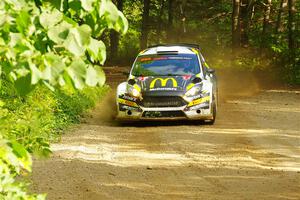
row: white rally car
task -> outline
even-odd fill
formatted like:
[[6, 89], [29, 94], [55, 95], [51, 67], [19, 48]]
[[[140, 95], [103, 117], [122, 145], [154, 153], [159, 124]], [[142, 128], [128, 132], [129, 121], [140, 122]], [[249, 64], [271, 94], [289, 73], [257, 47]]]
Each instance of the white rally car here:
[[117, 88], [117, 119], [126, 121], [139, 120], [178, 120], [182, 119], [195, 120], [204, 120], [212, 124], [215, 122], [217, 109], [217, 92], [216, 77], [213, 69], [209, 68], [205, 60], [200, 52], [198, 45], [188, 44], [174, 44], [172, 45], [158, 45], [150, 47], [140, 53], [137, 57], [132, 67], [127, 81], [120, 84]]

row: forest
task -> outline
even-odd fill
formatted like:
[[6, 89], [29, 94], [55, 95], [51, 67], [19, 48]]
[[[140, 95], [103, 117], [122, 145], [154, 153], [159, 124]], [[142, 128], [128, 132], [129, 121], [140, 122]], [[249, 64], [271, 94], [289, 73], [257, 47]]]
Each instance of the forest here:
[[31, 194], [27, 192], [27, 183], [20, 181], [19, 177], [31, 171], [33, 154], [37, 158], [51, 154], [50, 143], [57, 140], [66, 128], [75, 123], [79, 123], [83, 113], [94, 106], [110, 89], [105, 83], [105, 75], [101, 67], [110, 65], [121, 67], [131, 65], [138, 52], [154, 44], [179, 43], [195, 43], [200, 45], [203, 52], [212, 68], [221, 69], [228, 68], [236, 70], [261, 71], [274, 75], [282, 84], [300, 85], [300, 2], [295, 0], [217, 0], [213, 1], [195, 0], [57, 0], [2, 0], [0, 4], [0, 199], [44, 199], [45, 195]]
[[295, 84], [299, 83], [300, 54], [299, 50], [300, 30], [300, 15], [298, 11], [300, 6], [299, 1], [279, 0], [222, 0], [212, 1], [190, 0], [147, 0], [141, 1], [137, 0], [113, 1], [121, 11], [123, 11], [129, 22], [130, 26], [127, 34], [121, 37], [113, 31], [106, 31], [102, 37], [103, 41], [109, 46], [108, 53], [108, 59], [109, 63], [118, 65], [123, 63], [130, 64], [140, 49], [143, 49], [150, 45], [156, 44], [173, 43], [194, 43], [199, 44], [212, 67], [219, 68], [235, 67], [247, 70], [264, 70], [278, 73], [284, 82]]

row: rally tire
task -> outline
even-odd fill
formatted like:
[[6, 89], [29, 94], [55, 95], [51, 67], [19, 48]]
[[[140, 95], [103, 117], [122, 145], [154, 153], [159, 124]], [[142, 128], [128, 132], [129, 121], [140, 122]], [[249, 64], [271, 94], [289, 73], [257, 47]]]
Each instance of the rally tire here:
[[209, 125], [213, 125], [215, 123], [217, 110], [217, 106], [215, 100], [212, 104], [213, 119], [207, 121], [206, 123]]

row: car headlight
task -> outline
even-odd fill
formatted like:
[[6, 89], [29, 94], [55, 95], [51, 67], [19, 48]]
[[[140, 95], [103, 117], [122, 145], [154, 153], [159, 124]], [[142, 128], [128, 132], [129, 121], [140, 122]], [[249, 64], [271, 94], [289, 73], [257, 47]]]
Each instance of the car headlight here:
[[186, 92], [185, 96], [188, 97], [192, 97], [200, 93], [202, 88], [202, 86], [201, 85], [197, 85], [191, 88], [191, 89]]
[[130, 94], [132, 96], [137, 98], [141, 96], [141, 94], [137, 89], [130, 85], [129, 86], [127, 90], [128, 94]]

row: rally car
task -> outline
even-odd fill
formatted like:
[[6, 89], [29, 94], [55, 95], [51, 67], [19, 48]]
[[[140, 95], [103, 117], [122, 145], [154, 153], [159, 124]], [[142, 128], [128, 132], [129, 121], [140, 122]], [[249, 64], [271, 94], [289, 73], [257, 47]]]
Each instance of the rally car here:
[[209, 67], [201, 53], [198, 45], [190, 44], [173, 44], [171, 45], [158, 45], [150, 47], [139, 53], [132, 67], [127, 81], [118, 85], [117, 90], [117, 119], [126, 121], [139, 120], [180, 120], [184, 119], [193, 120], [204, 120], [208, 123], [215, 123], [217, 108], [217, 88], [215, 71]]

